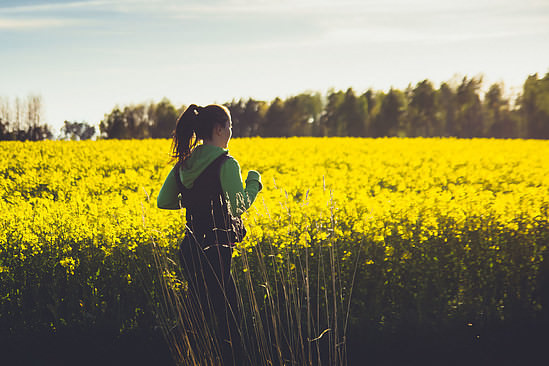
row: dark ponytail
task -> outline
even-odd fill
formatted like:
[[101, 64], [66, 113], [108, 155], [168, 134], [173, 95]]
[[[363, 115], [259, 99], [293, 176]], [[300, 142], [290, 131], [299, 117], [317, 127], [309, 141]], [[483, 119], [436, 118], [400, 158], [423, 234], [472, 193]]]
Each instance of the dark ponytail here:
[[177, 121], [175, 130], [173, 134], [172, 153], [172, 157], [178, 160], [178, 162], [182, 162], [187, 158], [198, 143], [198, 140], [194, 132], [197, 123], [198, 107], [194, 104], [192, 104], [182, 113]]
[[212, 137], [213, 130], [216, 125], [224, 126], [230, 119], [230, 112], [225, 106], [217, 105], [209, 105], [205, 107], [200, 107], [194, 104], [192, 104], [182, 113], [177, 122], [175, 130], [173, 134], [172, 155], [180, 163], [184, 162], [191, 154], [194, 148], [199, 144], [200, 140], [209, 139]]

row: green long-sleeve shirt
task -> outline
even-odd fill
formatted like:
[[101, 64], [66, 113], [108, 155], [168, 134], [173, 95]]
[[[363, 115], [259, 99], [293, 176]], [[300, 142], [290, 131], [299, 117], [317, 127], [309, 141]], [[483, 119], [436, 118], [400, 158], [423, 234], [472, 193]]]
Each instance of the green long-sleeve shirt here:
[[[239, 164], [234, 158], [230, 158], [223, 163], [220, 170], [220, 175], [221, 185], [233, 216], [239, 216], [249, 208], [262, 188], [261, 177], [257, 171], [249, 170], [246, 181], [246, 187], [244, 188]], [[208, 165], [228, 150], [212, 145], [204, 144], [197, 147], [186, 161], [180, 172], [180, 175], [183, 185], [189, 189], [193, 187], [194, 182], [200, 175]], [[174, 172], [175, 166], [168, 175], [157, 197], [157, 206], [162, 209], [180, 209], [178, 197], [179, 192]]]

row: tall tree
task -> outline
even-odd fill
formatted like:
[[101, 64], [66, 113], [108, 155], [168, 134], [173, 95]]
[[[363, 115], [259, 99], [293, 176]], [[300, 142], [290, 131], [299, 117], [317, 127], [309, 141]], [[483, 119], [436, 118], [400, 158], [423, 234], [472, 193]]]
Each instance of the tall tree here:
[[101, 121], [99, 126], [102, 137], [110, 139], [123, 139], [130, 138], [125, 122], [124, 115], [119, 107], [115, 107], [109, 114], [105, 115], [105, 119]]
[[265, 123], [265, 117], [268, 109], [267, 102], [257, 100], [249, 98], [245, 105], [242, 117], [246, 128], [243, 137], [252, 137], [259, 136], [263, 127]]
[[284, 102], [285, 113], [287, 120], [287, 124], [288, 134], [291, 136], [311, 136], [313, 133], [313, 127], [319, 123], [317, 123], [322, 110], [322, 102], [319, 94], [303, 93], [289, 98]]
[[125, 107], [123, 112], [126, 126], [130, 138], [134, 138], [141, 139], [150, 137], [150, 126], [152, 123], [149, 118], [148, 109], [145, 104], [138, 104]]
[[437, 94], [430, 81], [424, 80], [416, 85], [416, 86], [411, 93], [411, 99], [408, 108], [408, 117], [409, 121], [408, 132], [408, 136], [420, 136], [429, 137], [439, 135], [441, 131], [439, 121], [437, 117], [438, 106], [437, 99]]
[[23, 141], [28, 140], [35, 141], [47, 139], [51, 139], [53, 136], [51, 129], [48, 125], [42, 122], [42, 110], [43, 108], [41, 95], [29, 95], [26, 100], [16, 97], [13, 107], [11, 107], [8, 99], [0, 101], [0, 120], [2, 120], [2, 139], [17, 140]]
[[11, 110], [9, 100], [10, 99], [0, 96], [0, 140], [8, 140], [11, 136]]
[[9, 129], [9, 125], [7, 121], [3, 120], [1, 116], [0, 117], [0, 140], [5, 140], [9, 139], [10, 134]]
[[224, 104], [230, 109], [233, 125], [233, 136], [240, 137], [250, 137], [263, 135], [264, 133], [266, 118], [267, 111], [269, 107], [266, 102], [253, 99], [252, 97], [247, 100], [241, 99], [238, 101], [233, 100], [232, 102]]
[[43, 132], [41, 126], [41, 119], [43, 106], [42, 105], [42, 98], [37, 95], [29, 95], [27, 103], [27, 130], [29, 134], [29, 140], [37, 141], [41, 139]]
[[361, 137], [365, 136], [368, 129], [368, 103], [367, 99], [361, 96], [357, 97], [351, 87], [346, 91], [340, 112], [347, 123], [345, 134], [346, 136]]
[[264, 137], [286, 137], [290, 136], [287, 129], [287, 120], [284, 105], [285, 103], [279, 98], [275, 98], [271, 103], [266, 113], [265, 120]]
[[438, 115], [437, 117], [440, 122], [441, 133], [440, 136], [457, 136], [456, 122], [455, 124], [457, 113], [457, 99], [455, 89], [448, 83], [442, 83], [437, 92], [438, 98]]
[[84, 122], [74, 122], [64, 121], [64, 125], [61, 129], [61, 133], [65, 136], [63, 137], [70, 140], [87, 140], [92, 138], [95, 133], [95, 127], [88, 124]]
[[375, 126], [375, 121], [379, 113], [382, 101], [384, 97], [384, 92], [375, 92], [370, 87], [366, 92], [362, 94], [361, 98], [367, 106], [367, 120], [366, 127], [365, 136], [372, 137], [376, 135], [374, 130]]
[[517, 121], [512, 112], [510, 111], [509, 100], [503, 97], [503, 85], [499, 83], [493, 83], [485, 95], [483, 104], [484, 116], [484, 123], [487, 129], [487, 136], [499, 138], [517, 137], [518, 135]]
[[327, 104], [325, 108], [324, 113], [322, 116], [322, 123], [324, 130], [323, 136], [345, 136], [347, 129], [347, 122], [342, 115], [341, 111], [345, 98], [345, 93], [342, 91], [337, 91], [331, 90], [328, 95], [327, 100]]
[[521, 114], [525, 121], [527, 132], [527, 137], [537, 139], [541, 138], [545, 139], [549, 138], [549, 73], [547, 73], [544, 78], [539, 79], [537, 74], [529, 76], [525, 82], [523, 88], [523, 94], [519, 101]]
[[175, 127], [178, 116], [178, 112], [172, 104], [167, 98], [163, 98], [159, 103], [150, 105], [148, 109], [149, 131], [149, 136], [152, 138], [170, 138]]
[[404, 94], [400, 91], [392, 88], [382, 100], [379, 112], [375, 119], [373, 128], [375, 137], [394, 136], [398, 136], [400, 127], [401, 120], [404, 110], [405, 103], [404, 102]]
[[484, 130], [480, 97], [478, 92], [482, 83], [482, 78], [476, 78], [468, 79], [464, 77], [461, 84], [458, 87], [456, 96], [457, 108], [457, 114], [455, 122], [455, 130], [457, 133], [457, 137], [465, 138], [478, 137], [484, 136]]

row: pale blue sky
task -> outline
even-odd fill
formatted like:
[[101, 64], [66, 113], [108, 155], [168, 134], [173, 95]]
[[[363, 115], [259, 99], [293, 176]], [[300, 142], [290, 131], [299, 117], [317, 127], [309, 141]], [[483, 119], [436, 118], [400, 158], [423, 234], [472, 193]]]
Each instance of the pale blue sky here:
[[351, 86], [359, 93], [367, 89], [388, 90], [391, 86], [402, 89], [427, 78], [437, 85], [455, 77], [484, 75], [485, 87], [494, 82], [504, 81], [508, 93], [517, 93], [528, 74], [549, 72], [549, 0], [422, 0], [418, 1], [392, 0], [268, 0], [186, 0], [90, 0], [76, 1], [0, 0], [0, 96], [12, 98], [38, 94], [43, 97], [44, 113], [43, 120], [58, 129], [65, 119], [96, 124], [115, 106], [159, 100], [166, 96], [177, 106], [191, 103], [206, 104], [250, 97], [269, 101], [278, 96], [285, 98], [309, 90], [325, 93], [329, 88], [346, 89]]

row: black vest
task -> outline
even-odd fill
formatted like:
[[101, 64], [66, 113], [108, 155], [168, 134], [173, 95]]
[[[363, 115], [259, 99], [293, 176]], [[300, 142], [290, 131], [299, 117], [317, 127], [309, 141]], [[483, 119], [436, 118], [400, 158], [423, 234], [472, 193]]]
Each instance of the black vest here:
[[176, 166], [175, 173], [175, 178], [181, 194], [180, 202], [182, 207], [186, 207], [186, 220], [187, 222], [185, 234], [194, 237], [202, 247], [218, 244], [231, 244], [242, 241], [246, 233], [243, 223], [240, 217], [234, 217], [230, 212], [222, 188], [220, 178], [220, 168], [225, 161], [231, 158], [226, 152], [212, 162], [200, 175], [194, 182], [191, 189], [186, 188], [181, 181], [179, 172], [180, 167], [179, 162]]

